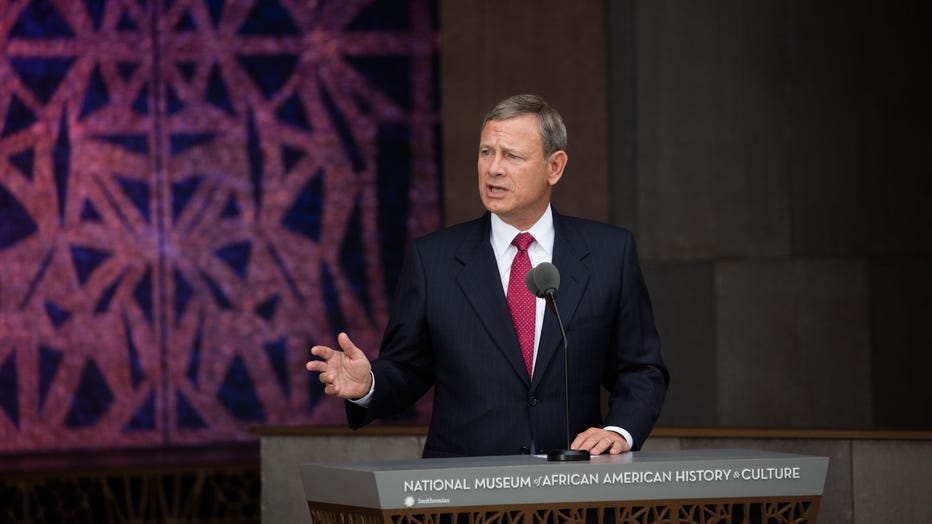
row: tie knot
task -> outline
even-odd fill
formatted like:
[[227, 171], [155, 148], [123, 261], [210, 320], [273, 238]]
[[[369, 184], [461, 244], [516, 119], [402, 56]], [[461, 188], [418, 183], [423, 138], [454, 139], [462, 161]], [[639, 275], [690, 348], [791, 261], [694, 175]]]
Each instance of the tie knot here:
[[535, 240], [530, 233], [520, 233], [513, 238], [512, 244], [516, 246], [519, 251], [526, 251], [530, 245]]

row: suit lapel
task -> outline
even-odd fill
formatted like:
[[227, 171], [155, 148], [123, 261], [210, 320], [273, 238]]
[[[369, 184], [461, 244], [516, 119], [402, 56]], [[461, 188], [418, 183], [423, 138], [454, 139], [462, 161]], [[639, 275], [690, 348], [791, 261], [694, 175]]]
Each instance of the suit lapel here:
[[[565, 326], [568, 330], [590, 278], [589, 270], [582, 261], [589, 253], [589, 249], [579, 234], [554, 211], [553, 215], [555, 234], [553, 256], [553, 263], [560, 272], [560, 285], [556, 297], [556, 303]], [[563, 342], [558, 322], [551, 310], [545, 313], [532, 386], [537, 387], [544, 370], [551, 365], [556, 355], [562, 355]]]
[[457, 276], [457, 283], [491, 338], [514, 370], [525, 383], [529, 385], [529, 380], [507, 304], [501, 284], [501, 278], [490, 242], [490, 217], [487, 212], [475, 225], [455, 256], [464, 265]]

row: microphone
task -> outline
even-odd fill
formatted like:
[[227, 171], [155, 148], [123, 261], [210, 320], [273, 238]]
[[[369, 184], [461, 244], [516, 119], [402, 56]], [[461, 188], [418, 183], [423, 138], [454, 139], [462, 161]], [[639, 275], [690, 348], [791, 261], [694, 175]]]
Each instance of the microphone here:
[[585, 450], [574, 450], [570, 449], [569, 375], [568, 350], [568, 340], [563, 322], [556, 304], [556, 294], [560, 284], [560, 274], [556, 267], [548, 262], [544, 262], [527, 272], [525, 282], [528, 289], [536, 297], [545, 299], [549, 308], [554, 314], [558, 322], [563, 341], [564, 371], [565, 428], [566, 434], [566, 449], [548, 451], [548, 461], [573, 461], [590, 460], [590, 453]]
[[526, 283], [530, 292], [538, 297], [553, 300], [560, 285], [560, 274], [556, 267], [552, 264], [547, 262], [543, 262], [527, 273], [526, 279]]

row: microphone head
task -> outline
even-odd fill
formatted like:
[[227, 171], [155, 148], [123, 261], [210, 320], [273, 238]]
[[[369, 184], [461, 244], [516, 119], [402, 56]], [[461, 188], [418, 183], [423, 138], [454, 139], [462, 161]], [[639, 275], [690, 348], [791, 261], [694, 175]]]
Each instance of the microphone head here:
[[531, 294], [537, 297], [541, 297], [544, 296], [540, 294], [540, 291], [534, 279], [535, 269], [533, 268], [526, 273], [525, 279], [525, 283], [527, 288]]
[[527, 274], [533, 274], [534, 283], [537, 290], [536, 296], [543, 298], [553, 298], [558, 290], [560, 283], [560, 275], [558, 269], [552, 264], [548, 262], [543, 262]]

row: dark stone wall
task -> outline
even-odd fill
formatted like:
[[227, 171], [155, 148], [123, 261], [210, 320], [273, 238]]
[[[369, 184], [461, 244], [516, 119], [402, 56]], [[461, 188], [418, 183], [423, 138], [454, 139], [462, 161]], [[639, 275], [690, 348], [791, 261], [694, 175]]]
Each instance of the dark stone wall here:
[[608, 2], [612, 164], [613, 218], [635, 228], [672, 374], [672, 386], [661, 424], [679, 426], [785, 426], [856, 428], [932, 428], [932, 392], [926, 378], [932, 359], [928, 322], [932, 317], [932, 185], [928, 148], [930, 129], [929, 6], [922, 2], [887, 3], [863, 0], [852, 2]]

